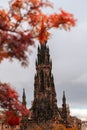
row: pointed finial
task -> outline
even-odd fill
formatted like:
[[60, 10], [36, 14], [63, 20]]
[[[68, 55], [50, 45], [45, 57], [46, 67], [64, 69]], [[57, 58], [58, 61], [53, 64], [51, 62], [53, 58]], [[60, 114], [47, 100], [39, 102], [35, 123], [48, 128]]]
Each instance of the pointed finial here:
[[63, 99], [66, 100], [65, 93], [65, 91], [63, 91]]
[[63, 96], [62, 101], [63, 99], [63, 104], [67, 104], [66, 103], [65, 91], [63, 91]]
[[25, 89], [23, 87], [23, 94], [25, 97]]
[[65, 91], [63, 91], [63, 97], [65, 97]]

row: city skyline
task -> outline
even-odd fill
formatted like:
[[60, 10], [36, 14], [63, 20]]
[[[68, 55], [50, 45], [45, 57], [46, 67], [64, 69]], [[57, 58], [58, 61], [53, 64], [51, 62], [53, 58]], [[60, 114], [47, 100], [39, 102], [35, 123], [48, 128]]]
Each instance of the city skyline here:
[[[80, 0], [74, 1], [76, 0], [70, 0], [62, 1], [55, 0], [53, 1], [56, 6], [55, 12], [56, 10], [57, 12], [57, 8], [61, 8], [69, 12], [73, 13], [77, 21], [76, 27], [72, 28], [70, 32], [67, 32], [63, 30], [51, 30], [52, 34], [52, 35], [48, 41], [48, 43], [50, 50], [50, 54], [52, 61], [52, 72], [54, 77], [54, 81], [56, 89], [58, 104], [58, 106], [61, 106], [62, 102], [62, 93], [65, 89], [67, 102], [69, 104], [70, 108], [72, 114], [82, 118], [83, 119], [84, 117], [87, 118], [87, 106], [86, 102], [87, 96], [87, 59], [86, 61], [87, 53], [86, 49], [87, 47], [87, 35], [86, 37], [87, 31], [87, 16], [86, 18], [87, 7], [86, 9], [87, 2], [86, 0], [82, 1]], [[24, 68], [15, 60], [11, 63], [5, 60], [0, 65], [0, 81], [3, 82], [9, 82], [20, 94], [21, 97], [22, 95], [22, 89], [25, 88], [26, 92], [27, 100], [28, 104], [26, 105], [30, 106], [32, 99], [33, 101], [33, 96], [35, 68], [35, 61], [37, 57], [37, 46], [36, 48], [32, 48], [30, 49], [34, 52], [29, 56], [30, 60], [29, 66], [28, 68]], [[2, 0], [0, 2], [0, 6], [3, 6]], [[6, 4], [3, 5], [7, 7], [7, 5], [6, 0], [4, 0]]]

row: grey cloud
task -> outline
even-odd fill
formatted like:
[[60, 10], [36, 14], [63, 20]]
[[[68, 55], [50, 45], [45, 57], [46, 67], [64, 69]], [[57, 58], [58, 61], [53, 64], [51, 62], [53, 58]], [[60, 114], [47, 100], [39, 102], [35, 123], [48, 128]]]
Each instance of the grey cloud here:
[[87, 84], [77, 83], [67, 82], [62, 83], [57, 85], [56, 83], [57, 86], [56, 89], [58, 97], [57, 95], [57, 98], [60, 105], [61, 103], [60, 102], [62, 98], [61, 96], [64, 89], [66, 91], [66, 95], [67, 103], [68, 104], [72, 107], [70, 108], [80, 108], [87, 109], [87, 103], [86, 105], [87, 97]]

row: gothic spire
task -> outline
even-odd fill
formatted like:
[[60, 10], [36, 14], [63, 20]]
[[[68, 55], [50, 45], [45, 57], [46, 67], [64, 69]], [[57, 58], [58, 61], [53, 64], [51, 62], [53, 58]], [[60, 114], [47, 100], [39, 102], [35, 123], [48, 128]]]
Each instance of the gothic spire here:
[[63, 94], [62, 103], [63, 101], [62, 106], [62, 114], [63, 124], [65, 124], [67, 128], [68, 124], [67, 119], [67, 109], [66, 100], [65, 91], [63, 91]]
[[63, 104], [61, 105], [66, 106], [66, 102], [65, 91], [63, 91], [63, 100], [62, 98]]
[[22, 103], [26, 108], [26, 98], [25, 89], [23, 87], [23, 92], [22, 99]]

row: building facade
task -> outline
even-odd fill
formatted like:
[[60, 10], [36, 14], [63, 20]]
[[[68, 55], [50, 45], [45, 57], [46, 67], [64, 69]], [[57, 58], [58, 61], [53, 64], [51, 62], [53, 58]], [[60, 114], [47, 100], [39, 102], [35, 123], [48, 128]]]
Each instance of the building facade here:
[[70, 114], [69, 106], [68, 108], [66, 102], [65, 92], [63, 92], [62, 105], [63, 106], [59, 109], [57, 105], [56, 90], [55, 92], [54, 78], [52, 72], [52, 60], [50, 58], [49, 49], [47, 45], [46, 44], [42, 45], [38, 46], [38, 52], [36, 62], [36, 72], [34, 80], [34, 100], [32, 106], [32, 120], [39, 123], [48, 121], [49, 120], [53, 120], [57, 122], [57, 123], [61, 123], [65, 125], [67, 127], [78, 127], [80, 130], [81, 126], [81, 120], [77, 119], [79, 118], [73, 117]]
[[37, 122], [47, 122], [45, 121], [50, 120], [54, 118], [58, 115], [58, 111], [56, 95], [54, 81], [53, 75], [51, 71], [52, 71], [52, 62], [50, 58], [49, 49], [46, 45], [45, 43], [45, 45], [41, 45], [40, 48], [38, 45], [38, 51], [36, 63], [36, 72], [34, 80], [34, 99], [32, 107], [32, 116], [33, 120], [35, 120]]

